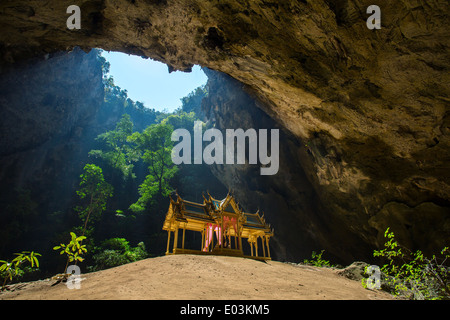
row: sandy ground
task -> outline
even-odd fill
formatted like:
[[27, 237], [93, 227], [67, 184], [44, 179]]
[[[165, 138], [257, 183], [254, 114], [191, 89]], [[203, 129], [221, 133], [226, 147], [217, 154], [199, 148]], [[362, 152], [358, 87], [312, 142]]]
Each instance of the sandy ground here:
[[82, 274], [81, 289], [69, 289], [64, 282], [54, 285], [55, 280], [44, 280], [14, 285], [13, 290], [0, 293], [0, 299], [53, 300], [151, 300], [155, 299], [164, 300], [224, 300], [228, 299], [239, 300], [298, 300], [381, 300], [394, 299], [394, 297], [384, 292], [364, 289], [359, 282], [337, 275], [336, 270], [306, 266], [298, 266], [275, 261], [263, 262], [237, 257], [189, 255], [173, 255], [153, 258], [97, 272]]

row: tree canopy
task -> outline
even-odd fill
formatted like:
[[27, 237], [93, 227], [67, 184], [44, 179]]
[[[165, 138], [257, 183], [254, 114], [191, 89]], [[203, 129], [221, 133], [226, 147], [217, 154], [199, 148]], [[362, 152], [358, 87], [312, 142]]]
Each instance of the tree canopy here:
[[90, 150], [89, 155], [94, 157], [103, 159], [107, 165], [114, 169], [120, 170], [125, 178], [134, 177], [133, 170], [134, 164], [132, 164], [138, 160], [138, 155], [135, 148], [132, 148], [130, 144], [127, 140], [130, 135], [132, 135], [133, 129], [133, 124], [129, 114], [124, 114], [117, 124], [115, 129], [101, 134], [96, 138], [104, 144], [104, 150], [100, 149]]
[[144, 210], [146, 204], [150, 201], [159, 201], [164, 197], [169, 195], [173, 190], [169, 183], [178, 171], [178, 167], [174, 165], [171, 159], [171, 154], [173, 143], [171, 140], [171, 135], [173, 131], [173, 127], [165, 122], [150, 126], [141, 133], [137, 132], [133, 133], [128, 139], [134, 144], [136, 149], [141, 153], [142, 160], [148, 165], [148, 174], [139, 188], [140, 197], [137, 202], [131, 205], [129, 208], [136, 212], [140, 212]]
[[94, 164], [88, 164], [84, 167], [84, 171], [81, 175], [80, 189], [76, 192], [82, 201], [84, 199], [84, 204], [76, 208], [80, 217], [84, 221], [83, 232], [83, 237], [89, 225], [89, 223], [99, 219], [101, 214], [106, 210], [107, 199], [113, 196], [113, 187], [104, 180], [102, 169]]

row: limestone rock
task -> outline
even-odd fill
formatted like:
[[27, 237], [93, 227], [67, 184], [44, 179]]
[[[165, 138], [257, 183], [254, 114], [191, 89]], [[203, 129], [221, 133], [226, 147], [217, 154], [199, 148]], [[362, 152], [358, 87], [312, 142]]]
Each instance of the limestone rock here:
[[[450, 9], [446, 0], [420, 1], [376, 1], [382, 11], [381, 30], [369, 30], [366, 26], [366, 8], [373, 2], [366, 0], [247, 1], [225, 0], [203, 1], [81, 0], [82, 29], [70, 31], [66, 27], [66, 9], [73, 1], [4, 0], [0, 5], [0, 58], [3, 72], [15, 67], [27, 58], [44, 59], [47, 54], [80, 46], [86, 50], [96, 47], [149, 57], [167, 63], [170, 70], [189, 70], [194, 63], [226, 73], [243, 84], [258, 102], [258, 106], [292, 137], [288, 144], [298, 170], [290, 172], [292, 179], [305, 176], [312, 187], [319, 210], [314, 212], [320, 224], [307, 226], [312, 240], [317, 232], [333, 234], [329, 230], [339, 230], [339, 236], [328, 238], [338, 254], [359, 255], [347, 247], [348, 243], [359, 243], [363, 246], [376, 247], [387, 226], [400, 233], [415, 248], [425, 245], [428, 251], [437, 250], [448, 244], [450, 207], [450, 116], [450, 39], [447, 34]], [[425, 221], [424, 225], [439, 226], [439, 233], [432, 229], [422, 233], [420, 226]], [[286, 193], [299, 191], [290, 189], [277, 193], [281, 204]], [[238, 171], [226, 179], [245, 179]], [[400, 215], [402, 224], [397, 231], [394, 224]], [[310, 220], [299, 213], [300, 220]]]
[[365, 267], [369, 265], [368, 263], [359, 261], [355, 262], [343, 269], [336, 272], [340, 275], [352, 280], [359, 281], [360, 281], [364, 278], [367, 278], [367, 275], [365, 275]]

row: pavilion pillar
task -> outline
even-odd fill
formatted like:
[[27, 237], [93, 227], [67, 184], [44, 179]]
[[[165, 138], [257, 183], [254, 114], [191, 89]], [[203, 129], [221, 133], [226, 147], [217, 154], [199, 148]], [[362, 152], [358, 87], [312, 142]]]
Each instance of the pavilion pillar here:
[[250, 242], [251, 252], [251, 256], [253, 256], [253, 244], [254, 243]]
[[183, 232], [182, 245], [182, 249], [184, 249], [185, 245], [185, 232], [186, 228], [185, 230], [186, 225], [184, 224], [183, 228]]
[[264, 237], [261, 237], [262, 246], [263, 252], [263, 256], [265, 259], [266, 255], [265, 250]]
[[169, 249], [170, 241], [171, 233], [170, 229], [166, 231], [168, 231], [168, 237], [167, 244], [166, 255], [169, 254]]
[[243, 254], [242, 239], [241, 233], [240, 230], [238, 234], [239, 248]]
[[269, 243], [269, 238], [270, 237], [266, 236], [266, 243], [268, 255], [268, 258], [270, 258], [270, 254]]
[[205, 229], [203, 229], [202, 232], [202, 236], [201, 247], [201, 251], [203, 251], [205, 244]]
[[174, 239], [173, 249], [173, 253], [175, 253], [176, 250], [178, 245], [178, 225], [177, 225], [174, 232], [175, 232]]
[[214, 247], [214, 237], [215, 233], [214, 230], [214, 226], [213, 229], [212, 234], [211, 238], [212, 238], [211, 240], [211, 244], [209, 250], [210, 248], [210, 252], [212, 252]]
[[258, 257], [258, 240], [257, 242], [258, 238], [257, 236], [255, 239], [255, 247], [256, 257]]
[[221, 218], [221, 223], [219, 231], [220, 241], [219, 240], [220, 248], [222, 248], [223, 250], [224, 246], [224, 230], [223, 215]]

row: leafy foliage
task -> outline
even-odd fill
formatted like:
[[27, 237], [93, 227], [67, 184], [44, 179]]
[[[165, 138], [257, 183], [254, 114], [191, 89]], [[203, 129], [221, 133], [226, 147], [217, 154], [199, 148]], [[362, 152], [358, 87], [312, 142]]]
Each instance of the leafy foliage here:
[[0, 260], [1, 265], [0, 266], [0, 274], [4, 280], [2, 284], [2, 290], [4, 290], [8, 279], [12, 281], [14, 276], [15, 277], [23, 274], [23, 269], [19, 268], [22, 264], [28, 261], [32, 268], [39, 268], [39, 261], [37, 257], [42, 255], [32, 251], [23, 251], [20, 253], [15, 253], [16, 257], [10, 262], [4, 260]]
[[136, 132], [131, 135], [129, 139], [140, 153], [142, 159], [148, 166], [149, 173], [139, 188], [140, 197], [137, 202], [131, 205], [130, 209], [135, 212], [140, 212], [144, 211], [147, 203], [151, 201], [156, 202], [162, 198], [169, 195], [173, 191], [169, 183], [170, 179], [177, 173], [178, 167], [174, 165], [171, 159], [171, 155], [173, 144], [171, 140], [171, 135], [174, 129], [171, 125], [164, 123], [148, 126], [142, 133]]
[[77, 207], [77, 210], [81, 219], [85, 221], [83, 229], [83, 236], [87, 228], [90, 217], [91, 221], [99, 218], [102, 212], [104, 212], [106, 208], [107, 199], [112, 196], [113, 190], [112, 186], [105, 181], [103, 175], [101, 168], [93, 164], [87, 164], [84, 168], [84, 172], [81, 176], [80, 188], [77, 193], [81, 200], [86, 199], [87, 201], [84, 206]]
[[67, 261], [64, 273], [66, 272], [69, 262], [77, 262], [77, 261], [81, 262], [85, 259], [81, 255], [87, 253], [86, 245], [81, 245], [82, 241], [87, 238], [84, 236], [77, 236], [74, 232], [70, 232], [71, 239], [69, 243], [65, 244], [60, 244], [59, 246], [55, 246], [52, 250], [61, 250], [60, 255], [67, 254]]
[[178, 112], [177, 114], [173, 114], [168, 116], [161, 121], [161, 123], [172, 126], [174, 130], [175, 129], [182, 128], [189, 130], [192, 135], [193, 133], [194, 122], [197, 120], [197, 115], [193, 112]]
[[384, 249], [374, 251], [374, 257], [383, 257], [387, 259], [388, 263], [382, 266], [381, 270], [387, 277], [388, 284], [392, 289], [392, 293], [399, 295], [408, 295], [412, 298], [417, 299], [450, 299], [450, 276], [449, 269], [445, 264], [450, 255], [449, 247], [445, 247], [441, 250], [439, 258], [433, 255], [431, 259], [424, 256], [420, 249], [414, 252], [400, 245], [395, 238], [394, 233], [387, 227], [384, 236], [387, 239], [384, 245]]
[[123, 175], [124, 178], [135, 177], [133, 173], [133, 162], [138, 161], [138, 155], [133, 147], [131, 147], [127, 140], [128, 136], [132, 135], [133, 129], [133, 124], [129, 115], [125, 113], [117, 124], [115, 129], [99, 135], [96, 139], [103, 142], [105, 146], [105, 150], [91, 150], [88, 155], [103, 159], [109, 166], [120, 171]]
[[197, 88], [186, 96], [181, 99], [182, 104], [181, 109], [183, 111], [187, 113], [194, 112], [197, 114], [201, 113], [200, 107], [201, 109], [201, 103], [202, 99], [208, 95], [207, 85], [205, 85]]
[[126, 239], [122, 238], [112, 238], [102, 242], [101, 252], [93, 256], [93, 258], [95, 265], [89, 269], [93, 271], [105, 269], [144, 259], [149, 256], [146, 250], [144, 243], [140, 242], [136, 247], [131, 247]]
[[323, 259], [322, 256], [325, 251], [326, 250], [323, 250], [319, 253], [314, 252], [316, 251], [312, 251], [312, 259], [310, 260], [306, 259], [302, 262], [305, 264], [314, 266], [319, 267], [334, 267], [330, 262], [330, 261]]

